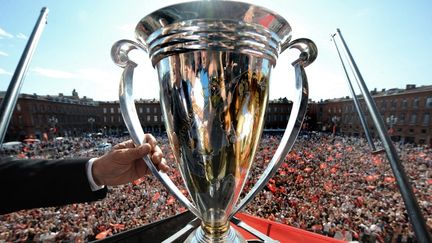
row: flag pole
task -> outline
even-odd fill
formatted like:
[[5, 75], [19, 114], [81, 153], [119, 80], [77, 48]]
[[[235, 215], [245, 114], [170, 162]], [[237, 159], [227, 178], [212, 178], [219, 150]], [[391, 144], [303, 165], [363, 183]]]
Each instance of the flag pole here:
[[9, 85], [0, 107], [0, 145], [2, 144], [17, 101], [23, 82], [26, 73], [28, 69], [29, 64], [41, 35], [47, 21], [47, 15], [49, 10], [46, 7], [42, 8], [38, 19], [27, 44], [22, 55]]
[[361, 108], [360, 103], [357, 96], [356, 95], [350, 78], [342, 58], [338, 47], [334, 37], [335, 37], [336, 34], [334, 34], [331, 36], [339, 56], [342, 65], [347, 78], [347, 80], [350, 90], [350, 92], [353, 98], [354, 104], [354, 105], [359, 116], [360, 122], [362, 126], [365, 133], [366, 138], [370, 147], [371, 147], [372, 152], [376, 151], [376, 148], [370, 133], [367, 122], [365, 118], [365, 116]]

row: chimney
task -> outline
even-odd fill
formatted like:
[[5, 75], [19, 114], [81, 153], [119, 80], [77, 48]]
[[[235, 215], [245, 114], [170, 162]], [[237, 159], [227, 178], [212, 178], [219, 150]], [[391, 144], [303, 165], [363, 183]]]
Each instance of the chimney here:
[[416, 85], [414, 84], [407, 84], [406, 86], [406, 90], [409, 90], [417, 88], [416, 87]]

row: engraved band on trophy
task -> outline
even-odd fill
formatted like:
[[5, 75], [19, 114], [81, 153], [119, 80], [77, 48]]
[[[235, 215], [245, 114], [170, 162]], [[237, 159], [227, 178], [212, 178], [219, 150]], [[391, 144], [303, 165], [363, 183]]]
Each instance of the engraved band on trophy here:
[[[198, 1], [177, 4], [160, 9], [144, 17], [135, 28], [137, 41], [121, 40], [115, 43], [111, 51], [111, 55], [115, 63], [124, 68], [120, 84], [120, 105], [124, 120], [134, 142], [138, 144], [143, 144], [144, 134], [135, 107], [133, 93], [133, 72], [136, 64], [127, 57], [130, 50], [141, 49], [148, 53], [151, 61], [158, 73], [160, 89], [160, 102], [168, 138], [182, 177], [193, 203], [184, 196], [167, 175], [157, 170], [148, 157], [143, 158], [152, 172], [173, 195], [201, 220], [201, 225], [188, 237], [187, 242], [246, 242], [242, 236], [230, 226], [230, 219], [240, 210], [258, 193], [275, 173], [294, 143], [299, 131], [306, 111], [308, 96], [307, 78], [303, 68], [316, 60], [317, 48], [313, 42], [307, 39], [298, 39], [291, 42], [291, 27], [285, 19], [270, 10], [246, 3], [229, 1]], [[299, 59], [293, 63], [296, 79], [296, 95], [288, 123], [280, 144], [274, 156], [255, 185], [242, 200], [238, 201], [250, 170], [263, 129], [265, 114], [269, 97], [270, 74], [280, 53], [292, 47], [301, 51]]]

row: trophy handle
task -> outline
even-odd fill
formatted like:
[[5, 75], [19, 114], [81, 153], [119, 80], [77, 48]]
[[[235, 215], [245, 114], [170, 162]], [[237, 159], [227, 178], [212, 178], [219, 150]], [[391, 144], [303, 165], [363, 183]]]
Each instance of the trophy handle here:
[[291, 64], [294, 66], [296, 79], [295, 88], [298, 94], [292, 108], [291, 114], [297, 114], [297, 117], [291, 116], [287, 124], [284, 134], [278, 147], [272, 159], [260, 178], [248, 193], [237, 205], [232, 212], [230, 216], [231, 217], [243, 208], [249, 202], [255, 197], [257, 193], [261, 191], [267, 183], [271, 177], [273, 177], [284, 160], [286, 156], [291, 149], [299, 133], [307, 109], [308, 99], [308, 86], [307, 77], [304, 68], [315, 60], [317, 56], [317, 47], [310, 39], [302, 38], [293, 41], [282, 46], [282, 52], [288, 48], [295, 48], [301, 51], [299, 58]]
[[[133, 94], [133, 73], [137, 64], [129, 59], [128, 54], [131, 50], [140, 49], [147, 52], [146, 48], [139, 44], [129, 40], [120, 40], [114, 44], [111, 50], [111, 57], [116, 64], [124, 69], [123, 73], [120, 80], [119, 95], [120, 108], [126, 125], [135, 144], [141, 145], [145, 143], [144, 131], [141, 126], [136, 110]], [[149, 156], [147, 154], [143, 159], [152, 173], [177, 199], [193, 213], [196, 215], [200, 215], [192, 203], [186, 198], [172, 181], [167, 174], [159, 171], [152, 162]]]

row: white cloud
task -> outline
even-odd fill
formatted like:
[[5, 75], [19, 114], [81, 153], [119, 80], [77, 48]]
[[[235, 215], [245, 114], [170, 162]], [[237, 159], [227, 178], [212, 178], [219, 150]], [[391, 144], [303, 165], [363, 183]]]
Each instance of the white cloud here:
[[38, 67], [34, 68], [32, 71], [41, 76], [52, 78], [67, 79], [73, 78], [75, 75], [72, 73], [59, 70], [49, 69]]
[[98, 85], [104, 85], [108, 81], [113, 79], [114, 74], [106, 71], [107, 70], [103, 70], [92, 68], [80, 69], [76, 71], [72, 72], [60, 70], [45, 68], [37, 67], [31, 70], [38, 75], [50, 78], [65, 79], [73, 79], [83, 81], [83, 80], [92, 82]]
[[6, 71], [7, 70], [2, 69], [1, 67], [0, 69], [0, 75], [11, 75], [11, 73]]
[[92, 81], [98, 83], [102, 85], [108, 81], [113, 79], [113, 74], [104, 70], [97, 69], [93, 68], [88, 68], [84, 69], [81, 69], [76, 72], [75, 77], [82, 80]]
[[0, 39], [3, 38], [13, 38], [13, 35], [7, 32], [1, 28], [0, 29]]
[[28, 38], [25, 34], [21, 33], [20, 33], [16, 35], [17, 38], [27, 40]]
[[2, 51], [0, 51], [0, 56], [10, 56], [8, 54]]

